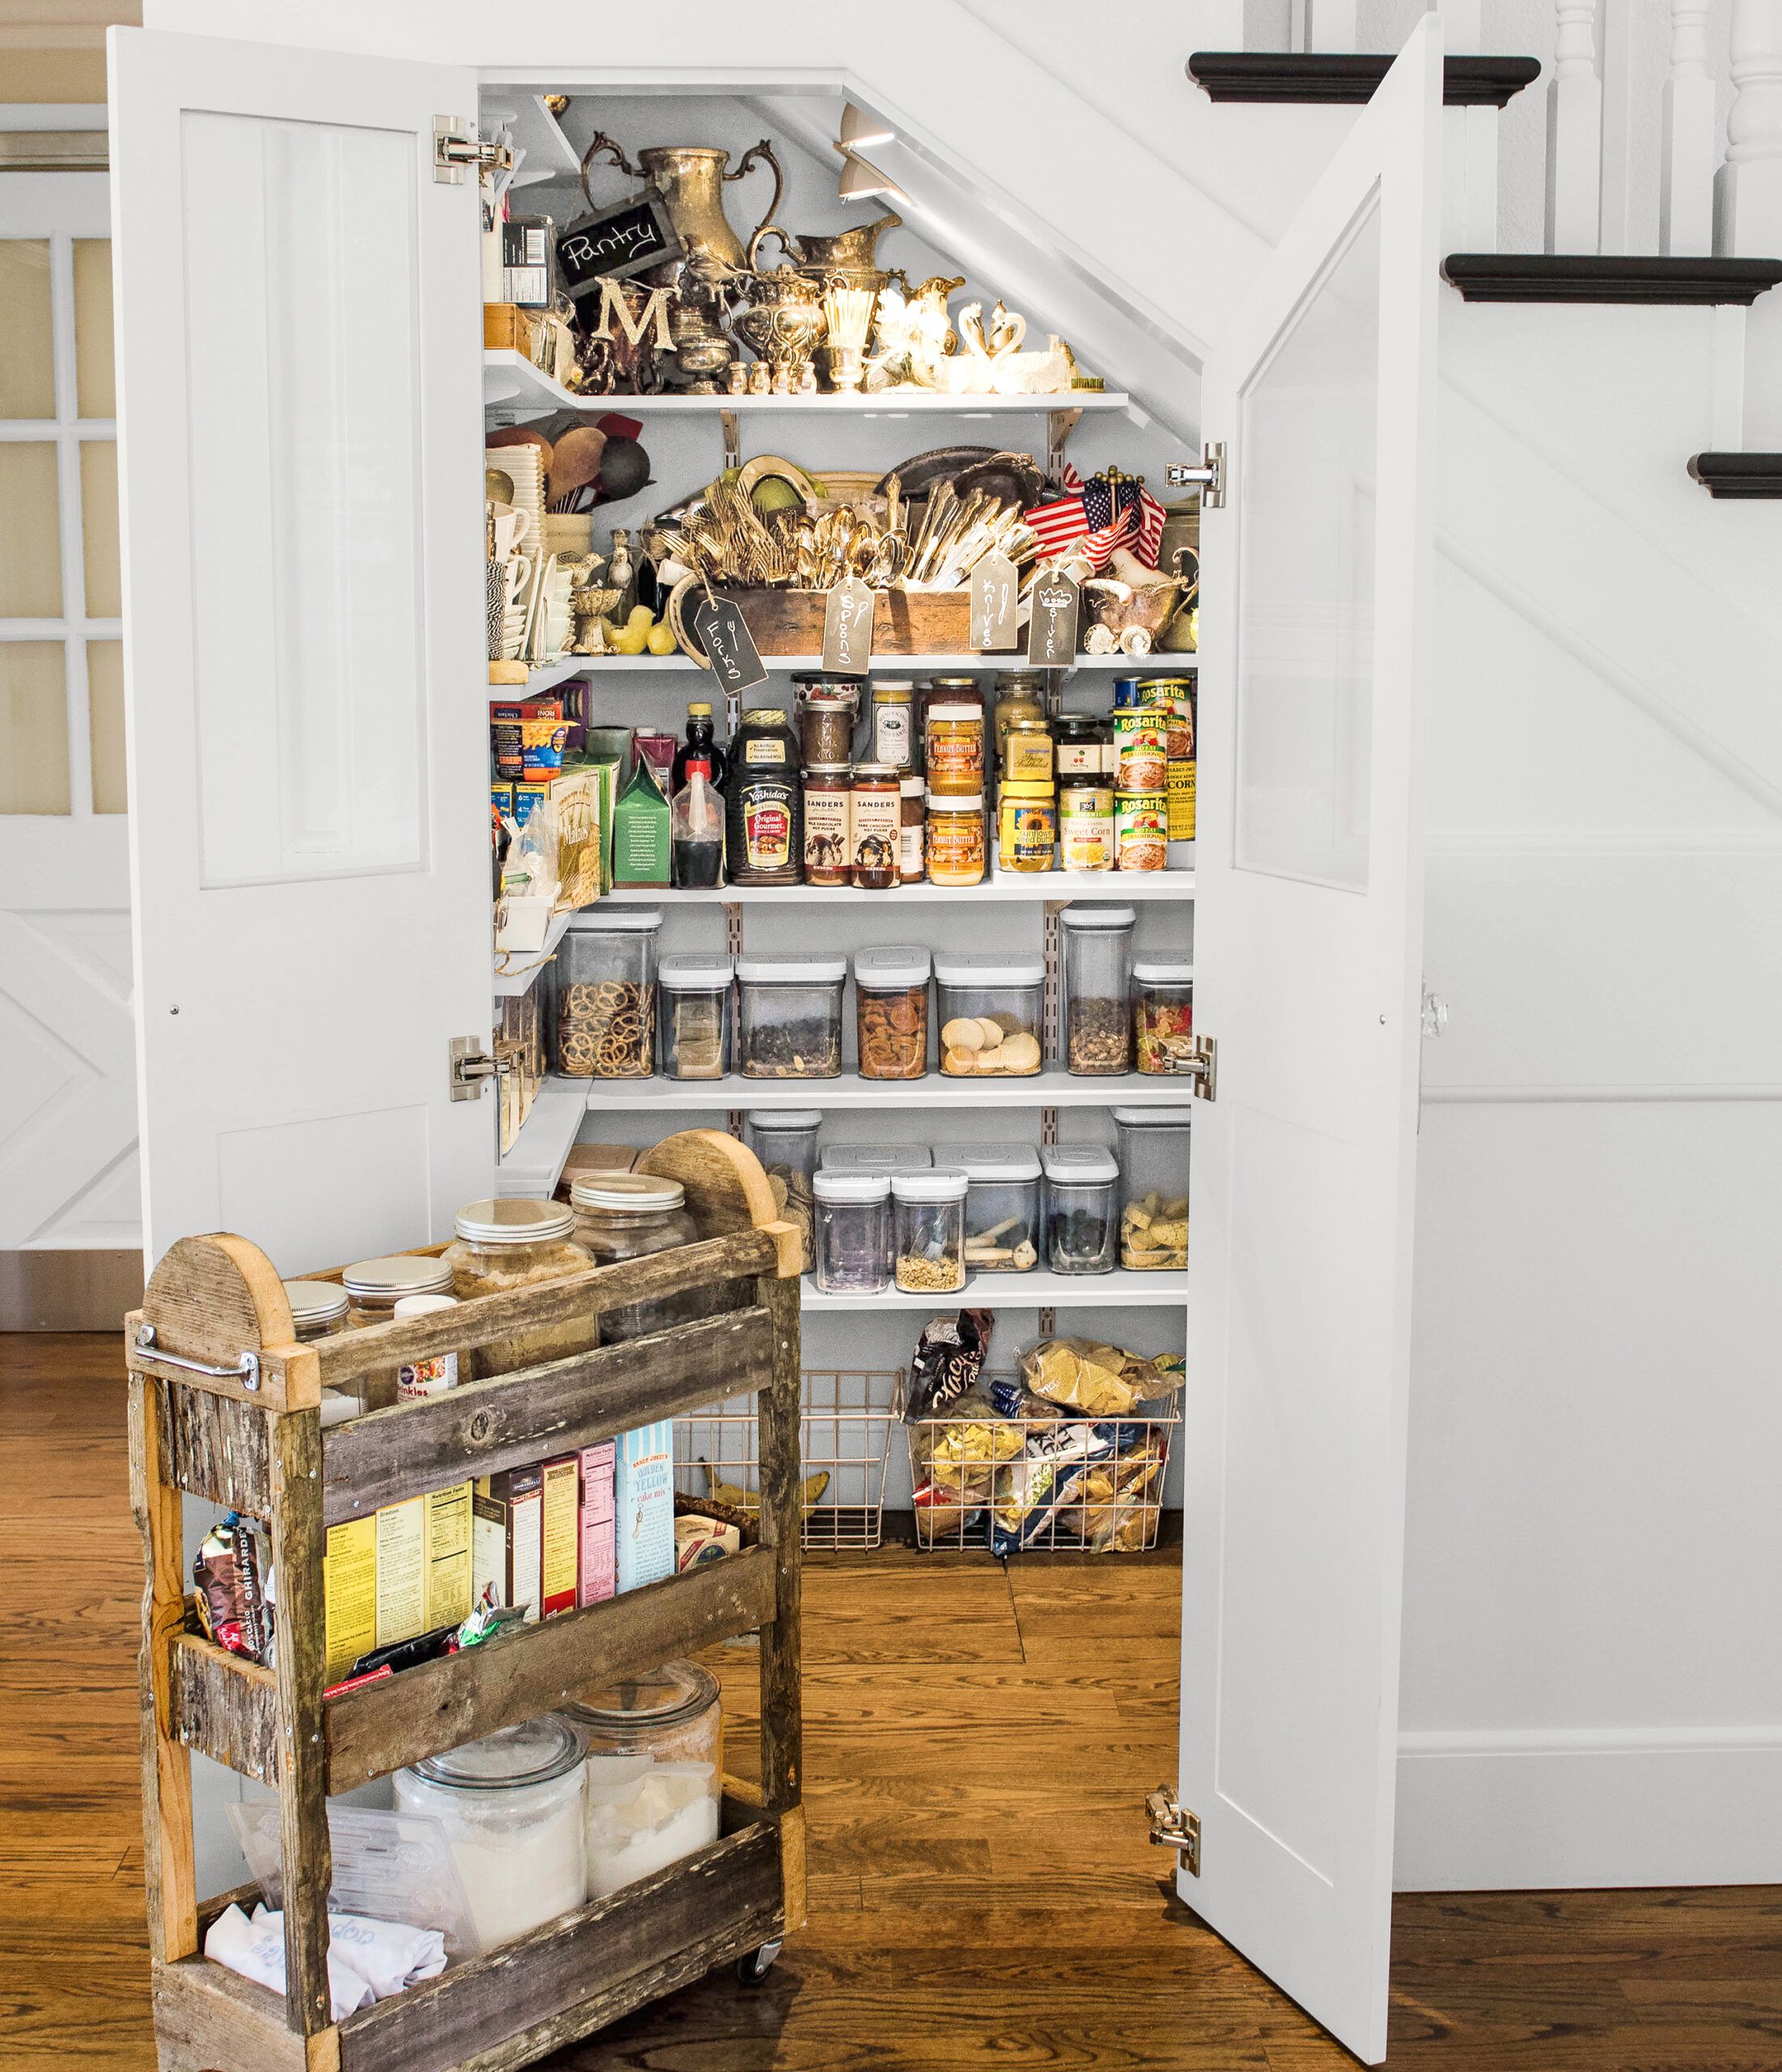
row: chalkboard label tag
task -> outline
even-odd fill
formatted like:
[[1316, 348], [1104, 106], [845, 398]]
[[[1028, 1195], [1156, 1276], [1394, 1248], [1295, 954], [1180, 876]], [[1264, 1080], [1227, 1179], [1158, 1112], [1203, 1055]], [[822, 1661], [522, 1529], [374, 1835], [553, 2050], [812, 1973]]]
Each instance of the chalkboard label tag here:
[[1062, 669], [1075, 664], [1080, 588], [1075, 580], [1060, 569], [1046, 571], [1036, 580], [1030, 593], [1031, 610], [1028, 631], [1027, 659], [1031, 666]]
[[728, 695], [749, 690], [766, 681], [768, 674], [738, 605], [733, 600], [707, 597], [699, 601], [693, 614], [694, 639], [704, 652], [717, 682]]
[[821, 664], [826, 674], [863, 676], [869, 671], [872, 658], [875, 593], [859, 576], [850, 576], [829, 592], [825, 607]]
[[682, 248], [659, 197], [647, 194], [571, 224], [558, 239], [558, 261], [569, 294], [576, 299], [597, 290], [600, 278], [625, 278], [681, 256]]
[[1018, 597], [1018, 575], [1013, 562], [1001, 552], [991, 552], [974, 566], [970, 576], [969, 621], [969, 646], [973, 652], [984, 653], [1012, 650], [1017, 644], [1016, 609]]

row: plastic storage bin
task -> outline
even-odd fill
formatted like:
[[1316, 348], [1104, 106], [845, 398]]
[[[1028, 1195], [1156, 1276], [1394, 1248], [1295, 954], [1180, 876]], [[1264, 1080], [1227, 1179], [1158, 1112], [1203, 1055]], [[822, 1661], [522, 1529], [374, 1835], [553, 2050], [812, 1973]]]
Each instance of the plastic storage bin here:
[[966, 1274], [964, 1259], [964, 1214], [968, 1182], [962, 1171], [936, 1169], [927, 1173], [899, 1174], [892, 1179], [894, 1223], [895, 1284], [902, 1291], [931, 1294], [953, 1293], [965, 1287]]
[[1186, 1072], [1192, 1047], [1194, 964], [1190, 958], [1140, 957], [1133, 966], [1133, 1023], [1137, 1070], [1144, 1074], [1172, 1076]]
[[846, 957], [781, 953], [741, 956], [736, 962], [738, 990], [738, 1062], [742, 1076], [754, 1077], [833, 1077], [841, 1071], [842, 996], [846, 972]]
[[817, 1138], [822, 1119], [821, 1110], [751, 1110], [745, 1116], [744, 1141], [761, 1162], [774, 1191], [781, 1216], [800, 1225], [804, 1238], [803, 1270], [809, 1271], [813, 1263], [813, 1177], [817, 1169]]
[[891, 1267], [889, 1202], [892, 1182], [886, 1174], [819, 1169], [813, 1182], [815, 1202], [815, 1280], [820, 1291], [834, 1293], [875, 1294], [883, 1293], [889, 1284]]
[[1130, 1070], [1131, 1042], [1130, 996], [1135, 911], [1131, 906], [1073, 904], [1062, 914], [1065, 1053], [1068, 1071], [1076, 1076], [1121, 1076]]
[[935, 1164], [931, 1149], [926, 1145], [857, 1142], [843, 1142], [825, 1146], [821, 1154], [820, 1170], [880, 1174], [890, 1176], [898, 1173], [930, 1170]]
[[1065, 1275], [1102, 1274], [1113, 1271], [1118, 1246], [1118, 1215], [1117, 1203], [1119, 1170], [1114, 1154], [1102, 1147], [1086, 1145], [1046, 1146], [1042, 1154], [1046, 1184], [1045, 1263], [1052, 1272]]
[[728, 956], [683, 953], [661, 958], [658, 979], [660, 1070], [665, 1077], [681, 1081], [720, 1079], [727, 1070], [732, 1021], [733, 963]]
[[929, 950], [922, 945], [896, 945], [859, 951], [854, 958], [859, 1072], [863, 1079], [905, 1081], [925, 1077], [928, 1068], [928, 985], [932, 962]]
[[936, 957], [937, 1013], [940, 1025], [941, 1070], [950, 1076], [1025, 1076], [1037, 1072], [1042, 1066], [1044, 964], [1040, 956], [997, 954]]
[[1185, 1268], [1187, 1257], [1190, 1109], [1184, 1107], [1114, 1110], [1121, 1175], [1120, 1255], [1123, 1267], [1139, 1271]]
[[718, 1684], [707, 1671], [689, 1661], [671, 1661], [637, 1678], [585, 1693], [566, 1714], [587, 1738], [585, 1841], [588, 1898], [604, 1897], [717, 1841], [720, 1817], [721, 1705]]
[[966, 1144], [948, 1150], [948, 1163], [965, 1172], [968, 1183], [965, 1216], [964, 1263], [974, 1272], [1023, 1272], [1037, 1265], [1041, 1229], [1041, 1158], [1037, 1149], [1023, 1144]]
[[657, 936], [661, 920], [660, 910], [612, 904], [576, 913], [561, 944], [553, 970], [553, 1055], [556, 1070], [568, 1076], [609, 1078], [649, 1077], [654, 1072]]

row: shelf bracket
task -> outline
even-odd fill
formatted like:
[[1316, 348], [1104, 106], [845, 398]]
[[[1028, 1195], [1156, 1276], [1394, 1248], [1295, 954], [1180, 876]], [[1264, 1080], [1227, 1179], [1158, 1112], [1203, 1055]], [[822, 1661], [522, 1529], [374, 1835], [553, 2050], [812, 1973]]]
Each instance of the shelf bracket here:
[[719, 411], [723, 439], [723, 467], [727, 473], [736, 470], [740, 467], [739, 413], [733, 409], [723, 408]]
[[1057, 482], [1062, 481], [1065, 448], [1067, 439], [1084, 414], [1080, 407], [1049, 411], [1046, 417], [1046, 433], [1047, 449], [1046, 469], [1049, 478]]

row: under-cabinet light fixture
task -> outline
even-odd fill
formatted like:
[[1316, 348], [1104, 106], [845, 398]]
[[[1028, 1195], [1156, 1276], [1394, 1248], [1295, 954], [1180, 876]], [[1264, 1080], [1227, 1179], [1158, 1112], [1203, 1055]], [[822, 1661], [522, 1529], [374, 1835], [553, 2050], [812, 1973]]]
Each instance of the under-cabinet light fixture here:
[[894, 140], [896, 133], [883, 119], [867, 115], [850, 101], [844, 105], [836, 146], [846, 153], [869, 150]]
[[909, 197], [888, 176], [854, 151], [846, 151], [838, 188], [838, 198], [846, 201], [880, 195], [895, 203], [908, 205]]

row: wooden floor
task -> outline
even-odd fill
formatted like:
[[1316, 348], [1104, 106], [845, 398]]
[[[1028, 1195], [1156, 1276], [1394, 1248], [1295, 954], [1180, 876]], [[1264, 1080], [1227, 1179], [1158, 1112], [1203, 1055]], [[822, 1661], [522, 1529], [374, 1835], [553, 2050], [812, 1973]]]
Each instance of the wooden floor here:
[[[813, 1561], [806, 1574], [807, 1795], [813, 1837], [812, 1920], [758, 1992], [716, 1976], [553, 2062], [601, 2072], [849, 2072], [983, 2068], [985, 2072], [1317, 2072], [1353, 2062], [1178, 1904], [1141, 1829], [1142, 1794], [1173, 1772], [1177, 1572], [1169, 1562], [988, 1560], [897, 1554]], [[142, 1930], [134, 1658], [139, 1560], [126, 1504], [122, 1383], [110, 1340], [0, 1339], [0, 1548], [6, 1625], [0, 1658], [0, 2066], [142, 2072], [154, 2066]], [[1772, 2072], [1782, 2066], [1782, 1889], [1406, 1897], [1397, 1906], [1390, 2063], [1411, 2072]], [[740, 1649], [722, 1664], [734, 1720], [744, 1717], [754, 1664]]]

